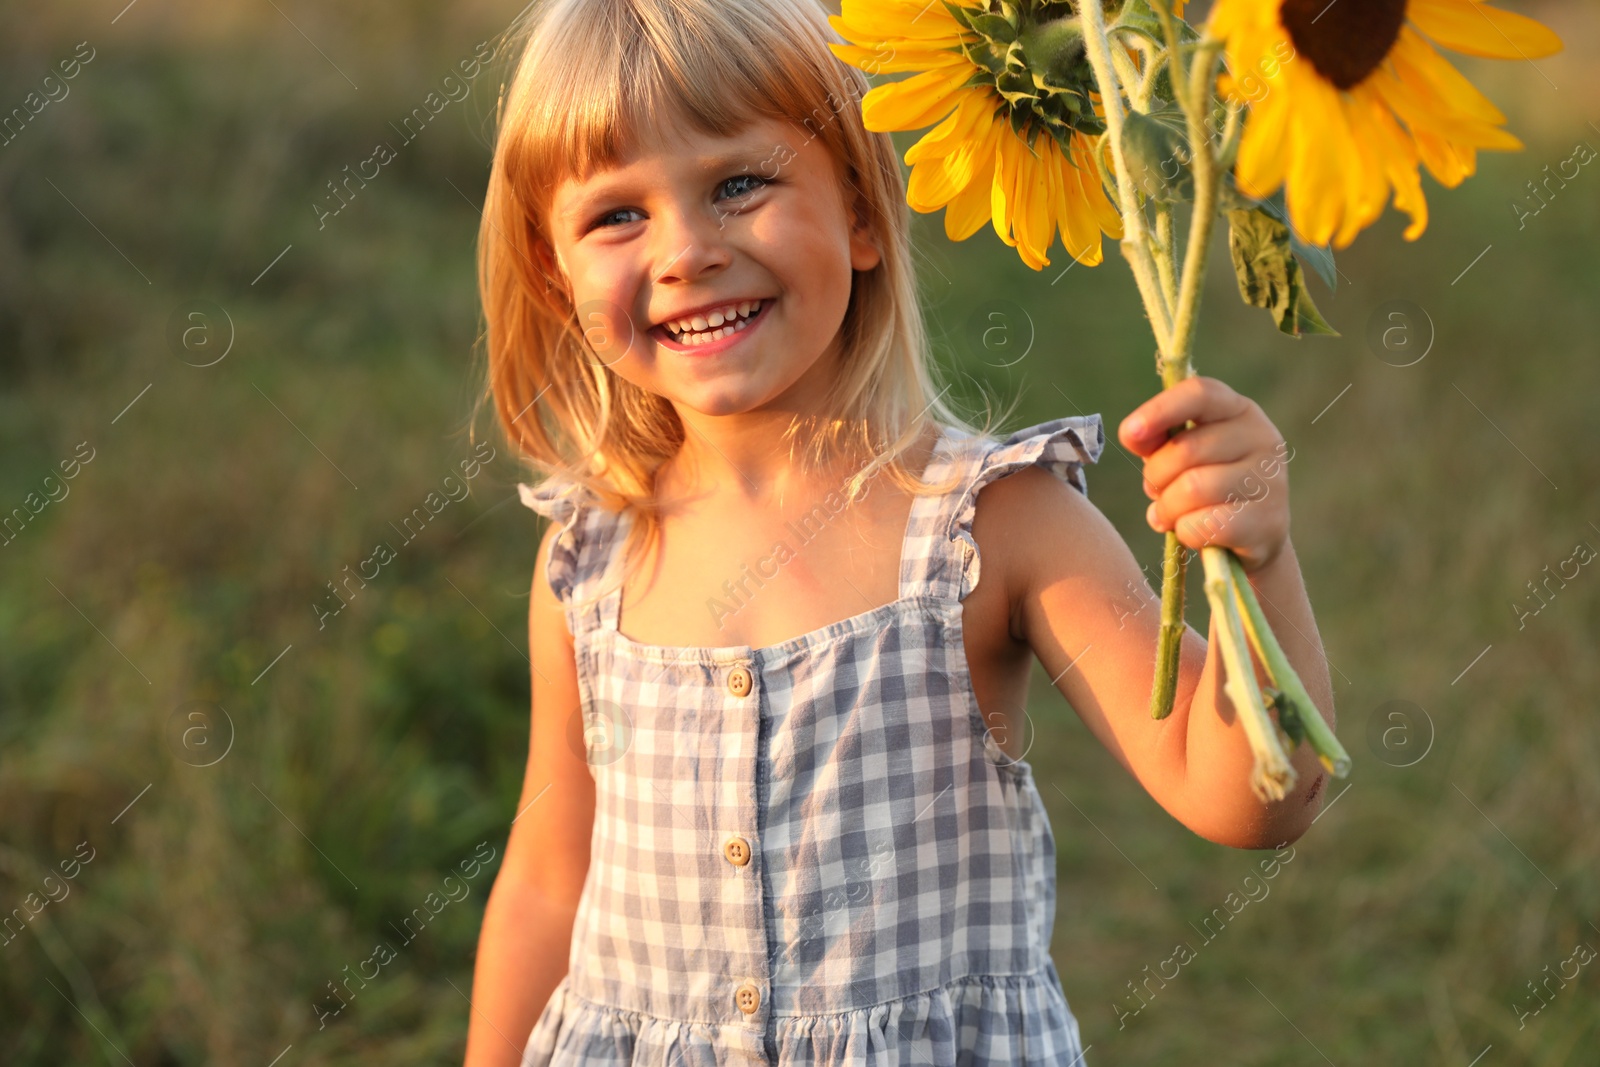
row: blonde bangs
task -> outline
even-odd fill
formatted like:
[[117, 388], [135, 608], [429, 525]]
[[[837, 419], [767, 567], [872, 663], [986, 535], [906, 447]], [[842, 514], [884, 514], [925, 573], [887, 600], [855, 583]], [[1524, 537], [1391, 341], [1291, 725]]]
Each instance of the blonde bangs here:
[[709, 134], [730, 134], [758, 117], [786, 120], [823, 142], [878, 238], [882, 259], [876, 268], [856, 274], [841, 332], [841, 370], [826, 401], [827, 419], [793, 421], [784, 435], [790, 456], [805, 471], [844, 456], [861, 458], [847, 492], [857, 496], [879, 472], [909, 492], [925, 491], [903, 460], [933, 421], [984, 434], [1002, 417], [989, 410], [980, 431], [954, 412], [937, 381], [918, 299], [900, 160], [888, 134], [867, 132], [860, 122], [860, 100], [870, 86], [864, 73], [837, 60], [826, 45], [841, 42], [815, 0], [535, 0], [509, 32], [526, 43], [500, 99], [497, 137], [479, 237], [479, 285], [484, 307], [488, 389], [503, 432], [537, 471], [584, 485], [607, 511], [635, 510], [628, 552], [631, 572], [658, 535], [661, 508], [654, 491], [654, 472], [679, 449], [685, 432], [671, 403], [628, 382], [593, 357], [556, 266], [544, 223], [554, 189], [565, 179], [581, 179], [623, 162], [641, 134], [671, 116]]
[[518, 69], [502, 128], [508, 179], [529, 204], [538, 204], [566, 177], [581, 179], [620, 163], [639, 137], [666, 115], [680, 116], [692, 127], [708, 134], [732, 133], [757, 117], [785, 118], [821, 132], [848, 93], [858, 97], [865, 89], [847, 69], [817, 70], [784, 43], [807, 28], [799, 17], [791, 24], [758, 18], [754, 8], [736, 3], [715, 6], [659, 0], [622, 1], [552, 0], [545, 8]]

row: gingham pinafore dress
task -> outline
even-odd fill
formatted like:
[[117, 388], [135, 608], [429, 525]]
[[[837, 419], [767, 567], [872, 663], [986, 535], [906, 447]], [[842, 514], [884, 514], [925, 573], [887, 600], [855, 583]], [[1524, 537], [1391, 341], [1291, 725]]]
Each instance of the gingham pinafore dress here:
[[590, 865], [574, 924], [568, 970], [527, 1039], [521, 1067], [717, 1067], [762, 1063], [803, 1067], [1066, 1067], [1083, 1064], [1079, 1032], [1049, 952], [1056, 903], [1054, 839], [1029, 763], [1009, 759], [986, 729], [974, 695], [963, 645], [961, 601], [979, 581], [979, 557], [971, 533], [977, 491], [1000, 477], [1038, 463], [1086, 494], [1082, 464], [1097, 461], [1104, 443], [1099, 414], [1055, 419], [996, 440], [945, 427], [924, 479], [937, 482], [957, 468], [965, 475], [950, 493], [916, 497], [902, 543], [899, 600], [773, 646], [673, 647], [639, 644], [618, 631], [621, 546], [628, 520], [603, 510], [569, 481], [519, 487], [524, 504], [562, 524], [546, 572], [573, 632], [589, 765], [597, 788]]

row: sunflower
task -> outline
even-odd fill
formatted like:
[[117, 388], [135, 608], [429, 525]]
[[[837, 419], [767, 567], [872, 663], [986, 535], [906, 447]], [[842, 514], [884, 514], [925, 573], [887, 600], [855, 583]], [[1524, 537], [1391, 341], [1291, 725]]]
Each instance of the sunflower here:
[[1444, 187], [1453, 188], [1476, 170], [1476, 150], [1518, 150], [1523, 144], [1501, 127], [1506, 117], [1436, 50], [1435, 45], [1473, 56], [1527, 60], [1560, 51], [1561, 40], [1538, 21], [1471, 0], [1219, 0], [1206, 24], [1209, 34], [1224, 39], [1230, 76], [1224, 75], [1223, 89], [1238, 98], [1247, 72], [1261, 72], [1264, 82], [1247, 95], [1253, 97], [1236, 164], [1237, 184], [1245, 194], [1262, 199], [1286, 183], [1287, 206], [1296, 229], [1309, 243], [1343, 248], [1382, 213], [1392, 186], [1395, 207], [1411, 216], [1404, 237], [1413, 241], [1425, 230], [1428, 216], [1418, 170], [1418, 159]]
[[1077, 22], [1066, 0], [956, 0], [843, 0], [841, 14], [828, 22], [851, 44], [829, 44], [839, 58], [871, 73], [917, 71], [904, 80], [871, 88], [861, 103], [864, 126], [878, 132], [935, 127], [908, 150], [908, 205], [922, 214], [945, 209], [944, 230], [952, 240], [965, 240], [991, 219], [996, 233], [1035, 271], [1050, 264], [1046, 254], [1059, 230], [1063, 245], [1078, 262], [1092, 266], [1102, 261], [1101, 233], [1119, 240], [1122, 220], [1105, 193], [1095, 159], [1104, 126]]

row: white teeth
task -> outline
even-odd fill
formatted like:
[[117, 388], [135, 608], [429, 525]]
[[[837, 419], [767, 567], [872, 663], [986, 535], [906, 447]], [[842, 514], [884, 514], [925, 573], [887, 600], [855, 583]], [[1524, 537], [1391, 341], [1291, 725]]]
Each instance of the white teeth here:
[[665, 323], [666, 327], [680, 344], [697, 345], [720, 339], [746, 328], [749, 318], [761, 309], [762, 301], [747, 301], [713, 310], [705, 314]]

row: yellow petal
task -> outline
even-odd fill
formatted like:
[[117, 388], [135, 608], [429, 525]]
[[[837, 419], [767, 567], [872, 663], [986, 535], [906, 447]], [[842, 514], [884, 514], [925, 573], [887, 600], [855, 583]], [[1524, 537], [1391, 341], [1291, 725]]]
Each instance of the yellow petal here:
[[1355, 150], [1343, 169], [1346, 181], [1344, 219], [1333, 239], [1334, 248], [1341, 249], [1347, 247], [1359, 232], [1381, 216], [1388, 197], [1389, 186], [1376, 139], [1369, 128], [1366, 108], [1349, 93], [1337, 96], [1340, 126]]
[[867, 46], [829, 43], [830, 50], [843, 61], [872, 74], [924, 70], [945, 64], [953, 54], [940, 47], [913, 47], [904, 43], [880, 42]]
[[994, 150], [991, 143], [980, 151], [981, 160], [975, 179], [946, 206], [944, 222], [946, 235], [952, 240], [961, 241], [971, 237], [991, 216], [991, 192], [994, 178], [995, 162]]
[[1428, 211], [1418, 172], [1417, 152], [1411, 140], [1398, 125], [1388, 108], [1375, 93], [1365, 92], [1356, 94], [1356, 104], [1367, 109], [1368, 127], [1376, 141], [1378, 154], [1383, 163], [1387, 179], [1394, 186], [1394, 207], [1411, 215], [1411, 221], [1403, 235], [1408, 242], [1414, 240], [1426, 230]]
[[[1077, 176], [1082, 193], [1080, 202], [1086, 205], [1093, 224], [1111, 238], [1119, 240], [1123, 237], [1122, 220], [1119, 210], [1105, 190], [1096, 159], [1103, 158], [1099, 148], [1104, 140], [1103, 136], [1092, 141], [1082, 136], [1073, 136], [1071, 143], [1071, 151], [1068, 161]], [[1098, 257], [1098, 239], [1096, 239], [1096, 254]]]
[[1075, 260], [1086, 265], [1097, 265], [1101, 258], [1100, 230], [1092, 210], [1085, 180], [1087, 176], [1067, 158], [1062, 157], [1057, 164], [1056, 194], [1058, 199], [1057, 212], [1060, 222], [1062, 243]]
[[933, 161], [926, 161], [913, 167], [908, 178], [906, 188], [906, 201], [909, 207], [920, 213], [928, 213], [941, 209], [960, 189], [949, 181], [941, 159]]
[[1314, 76], [1296, 77], [1294, 103], [1297, 119], [1291, 131], [1291, 147], [1287, 176], [1286, 205], [1296, 228], [1307, 242], [1317, 246], [1328, 243], [1337, 227], [1342, 208], [1340, 162], [1355, 151], [1347, 137], [1340, 141], [1332, 136], [1337, 108], [1336, 89]]
[[1020, 161], [1017, 184], [1018, 209], [1016, 224], [1019, 249], [1023, 251], [1025, 261], [1034, 260], [1029, 264], [1037, 270], [1049, 263], [1047, 255], [1054, 233], [1053, 219], [1048, 194], [1049, 187], [1046, 169], [1048, 135], [1040, 134], [1031, 152], [1026, 144], [1021, 144]]
[[931, 158], [938, 158], [950, 151], [950, 142], [954, 131], [961, 119], [963, 105], [958, 105], [955, 110], [909, 148], [904, 155], [904, 162], [910, 166]]
[[1060, 173], [1061, 153], [1053, 137], [1042, 136], [1036, 144], [1039, 154], [1037, 173], [1042, 190], [1040, 205], [1049, 225], [1047, 247], [1052, 247], [1058, 230], [1064, 247], [1070, 248], [1067, 218], [1063, 210], [1062, 181]]
[[[1283, 64], [1274, 59], [1269, 62], [1266, 57], [1291, 48], [1284, 30], [1274, 22], [1264, 24], [1241, 25], [1226, 32], [1226, 63], [1230, 86], [1237, 94], [1236, 101], [1242, 104], [1262, 95], [1263, 88], [1270, 92], [1283, 81]], [[1213, 29], [1208, 31], [1222, 37], [1222, 31]], [[1271, 79], [1265, 75], [1269, 70], [1272, 74]]]
[[971, 88], [960, 92], [959, 103], [956, 110], [931, 131], [908, 149], [903, 159], [908, 164], [914, 164], [926, 158], [948, 154], [962, 143], [972, 139], [983, 126], [992, 120], [996, 99], [986, 88]]
[[1242, 193], [1261, 200], [1273, 193], [1284, 181], [1289, 148], [1288, 131], [1291, 108], [1285, 92], [1271, 92], [1259, 102], [1251, 106], [1241, 138], [1236, 164], [1236, 182]]
[[948, 37], [952, 43], [967, 31], [938, 3], [921, 0], [843, 0], [840, 16], [829, 16], [828, 21], [840, 34], [859, 43], [864, 38], [878, 39], [903, 38], [923, 41]]
[[1496, 125], [1506, 123], [1506, 116], [1446, 59], [1423, 38], [1408, 28], [1403, 28], [1389, 57], [1401, 79], [1421, 84], [1454, 115], [1461, 118]]
[[1471, 147], [1454, 143], [1446, 138], [1422, 129], [1412, 131], [1414, 140], [1422, 161], [1434, 178], [1447, 188], [1454, 188], [1475, 172], [1475, 153]]
[[1439, 45], [1467, 55], [1508, 59], [1530, 59], [1552, 54], [1562, 49], [1563, 44], [1558, 35], [1536, 20], [1481, 3], [1469, 3], [1462, 0], [1408, 0], [1406, 16], [1415, 26]]
[[1398, 49], [1391, 54], [1389, 63], [1375, 70], [1361, 85], [1378, 93], [1399, 119], [1404, 122], [1413, 135], [1421, 129], [1473, 147], [1512, 150], [1521, 148], [1521, 142], [1503, 128], [1464, 116], [1434, 90], [1428, 79], [1410, 62], [1406, 50]]
[[1014, 134], [1007, 126], [1002, 126], [996, 133], [996, 166], [991, 187], [991, 211], [993, 226], [998, 236], [1008, 245], [1015, 245], [1012, 233], [1014, 212], [1012, 202], [1015, 179], [1018, 164], [1017, 155], [1021, 147]]
[[1205, 24], [1208, 35], [1228, 42], [1229, 64], [1236, 69], [1247, 69], [1259, 53], [1249, 53], [1249, 58], [1243, 67], [1235, 62], [1234, 45], [1241, 34], [1277, 26], [1278, 20], [1276, 5], [1264, 5], [1254, 0], [1216, 0]]
[[[1072, 233], [1072, 243], [1067, 244], [1067, 251], [1086, 267], [1098, 267], [1101, 262], [1101, 222], [1094, 218], [1093, 193], [1089, 188], [1099, 181], [1084, 171], [1069, 165], [1061, 170], [1062, 197], [1066, 202], [1067, 219]], [[1122, 238], [1122, 216], [1118, 215], [1113, 237]]]
[[866, 94], [862, 102], [863, 123], [867, 129], [876, 132], [917, 129], [936, 123], [958, 104], [959, 98], [956, 91], [970, 77], [973, 67], [963, 59], [954, 65], [932, 69], [893, 83], [877, 86]]
[[913, 166], [907, 185], [907, 204], [915, 210], [924, 213], [935, 211], [944, 206], [970, 183], [972, 174], [971, 155], [969, 151], [924, 161]]

